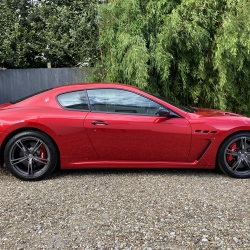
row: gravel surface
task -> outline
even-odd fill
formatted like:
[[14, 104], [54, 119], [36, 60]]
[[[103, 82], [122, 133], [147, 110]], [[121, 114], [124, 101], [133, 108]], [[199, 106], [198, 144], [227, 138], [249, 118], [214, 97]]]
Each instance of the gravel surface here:
[[12, 176], [3, 168], [0, 172], [0, 249], [25, 249], [29, 250], [46, 249], [174, 249], [250, 249], [250, 193], [249, 189], [250, 179], [246, 180], [233, 179], [215, 171], [185, 170], [93, 170], [61, 171], [54, 173], [50, 179], [38, 182], [22, 182]]

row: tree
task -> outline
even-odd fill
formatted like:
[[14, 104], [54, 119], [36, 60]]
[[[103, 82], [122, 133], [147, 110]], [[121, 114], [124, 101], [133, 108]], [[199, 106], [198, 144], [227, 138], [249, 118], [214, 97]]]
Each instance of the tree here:
[[218, 73], [218, 86], [225, 95], [225, 99], [226, 107], [230, 110], [237, 111], [250, 116], [250, 107], [249, 103], [250, 89], [250, 2], [246, 0], [241, 0], [235, 1], [231, 0], [227, 2], [226, 9], [222, 17], [222, 22], [220, 28], [217, 33], [215, 38], [216, 48], [214, 52], [214, 66]]
[[154, 54], [157, 36], [162, 25], [164, 15], [168, 14], [177, 5], [179, 1], [166, 1], [162, 0], [156, 1], [139, 0], [117, 1], [114, 0], [99, 6], [99, 15], [100, 19], [99, 26], [99, 39], [101, 50], [101, 64], [104, 70], [101, 76], [102, 80], [111, 81], [126, 82], [143, 88], [144, 87], [148, 86], [148, 82], [154, 83], [157, 77], [155, 69]]
[[[98, 32], [97, 27], [97, 11], [96, 4], [89, 0], [70, 1], [58, 0], [48, 1], [50, 0], [38, 0], [34, 1], [22, 0], [4, 0], [0, 12], [2, 29], [0, 33], [4, 35], [0, 38], [0, 45], [2, 53], [0, 55], [0, 65], [9, 68], [46, 67], [47, 62], [51, 62], [53, 67], [77, 66], [83, 64], [93, 65], [98, 58], [97, 37]], [[22, 8], [24, 14], [20, 15]]]
[[30, 4], [29, 0], [2, 0], [0, 4], [0, 59], [0, 67], [12, 68], [27, 64], [27, 60], [31, 57], [33, 52], [30, 46], [29, 40], [30, 36], [29, 31], [31, 28], [27, 18], [29, 14]]
[[[118, 0], [110, 0], [108, 4], [100, 6], [100, 38], [102, 71], [101, 79], [108, 81], [117, 81], [129, 83], [147, 89], [176, 101], [194, 106], [202, 106], [227, 109], [250, 114], [250, 107], [247, 102], [249, 91], [249, 51], [249, 40], [250, 28], [249, 17], [250, 3], [246, 0], [229, 1], [193, 0], [174, 1]], [[242, 105], [244, 99], [244, 106]]]
[[37, 29], [40, 33], [40, 41], [42, 41], [38, 47], [41, 55], [42, 55], [55, 66], [59, 67], [64, 66], [74, 66], [84, 64], [93, 65], [98, 58], [97, 41], [98, 41], [97, 34], [98, 34], [96, 18], [97, 14], [95, 4], [93, 1], [86, 0], [78, 1], [57, 1], [40, 1], [35, 10], [32, 20]]

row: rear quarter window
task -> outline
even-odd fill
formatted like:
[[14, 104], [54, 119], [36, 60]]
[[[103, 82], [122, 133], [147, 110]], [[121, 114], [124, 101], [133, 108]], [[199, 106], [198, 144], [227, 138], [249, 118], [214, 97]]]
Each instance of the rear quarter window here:
[[84, 91], [73, 91], [75, 92], [70, 92], [58, 95], [57, 100], [62, 107], [66, 109], [77, 110], [89, 110], [88, 99], [87, 101], [86, 92]]

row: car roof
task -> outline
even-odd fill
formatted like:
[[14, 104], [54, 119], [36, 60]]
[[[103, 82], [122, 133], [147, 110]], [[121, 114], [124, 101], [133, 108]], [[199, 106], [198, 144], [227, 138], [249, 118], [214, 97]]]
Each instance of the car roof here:
[[[51, 99], [51, 97], [55, 97], [63, 93], [82, 90], [102, 88], [106, 89], [111, 88], [123, 89], [141, 94], [150, 99], [153, 98], [153, 100], [157, 101], [163, 105], [165, 105], [166, 101], [159, 99], [159, 98], [141, 90], [137, 87], [126, 84], [115, 83], [103, 82], [94, 82], [86, 83], [82, 83], [66, 84], [64, 85], [56, 86], [51, 89], [45, 90], [39, 93], [37, 93], [31, 96], [26, 97], [11, 103], [16, 107], [29, 106], [54, 107], [57, 99]], [[185, 116], [187, 112], [180, 109], [168, 103], [170, 109], [175, 112], [179, 114], [183, 117]], [[45, 101], [49, 99], [51, 101]]]
[[104, 82], [91, 82], [87, 83], [77, 83], [67, 84], [53, 87], [55, 88], [53, 89], [72, 89], [77, 88], [78, 90], [78, 86], [80, 88], [84, 87], [85, 88], [101, 88], [120, 87], [125, 87], [134, 89], [138, 89], [137, 87], [127, 84], [116, 83]]

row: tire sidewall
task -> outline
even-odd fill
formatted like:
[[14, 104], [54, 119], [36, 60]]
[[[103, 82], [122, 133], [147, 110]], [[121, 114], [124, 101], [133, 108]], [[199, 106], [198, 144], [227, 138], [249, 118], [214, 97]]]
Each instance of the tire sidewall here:
[[246, 175], [241, 175], [234, 172], [230, 170], [227, 166], [225, 162], [225, 158], [224, 153], [229, 143], [232, 142], [237, 139], [241, 137], [246, 137], [250, 138], [250, 132], [242, 132], [233, 135], [229, 137], [222, 143], [220, 148], [218, 152], [218, 156], [217, 159], [219, 167], [221, 170], [221, 171], [230, 176], [234, 178], [238, 178], [243, 179], [248, 178], [250, 177], [250, 173]]
[[[58, 161], [58, 155], [57, 150], [53, 141], [45, 134], [41, 132], [37, 131], [25, 131], [19, 133], [15, 135], [10, 139], [6, 145], [4, 152], [4, 158], [5, 164], [8, 170], [16, 177], [21, 180], [28, 181], [36, 181], [41, 180], [48, 176], [48, 175], [52, 173], [56, 166]], [[40, 175], [38, 176], [25, 176], [20, 174], [11, 164], [9, 158], [10, 151], [16, 141], [22, 138], [27, 136], [31, 136], [39, 139], [45, 143], [49, 150], [51, 155], [49, 165], [46, 171]]]

